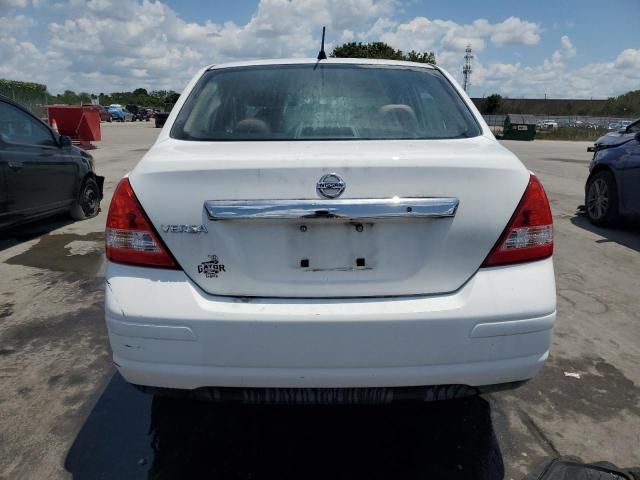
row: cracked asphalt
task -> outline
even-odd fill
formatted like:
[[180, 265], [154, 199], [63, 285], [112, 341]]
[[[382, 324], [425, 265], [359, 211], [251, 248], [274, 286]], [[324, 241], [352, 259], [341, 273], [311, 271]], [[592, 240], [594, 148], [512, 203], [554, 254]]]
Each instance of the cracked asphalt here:
[[[0, 235], [0, 478], [15, 479], [63, 478], [90, 479], [219, 477], [224, 478], [428, 478], [521, 479], [546, 457], [571, 454], [590, 462], [604, 460], [623, 466], [640, 466], [640, 226], [628, 223], [616, 229], [595, 228], [578, 212], [590, 157], [586, 143], [533, 141], [503, 143], [542, 179], [551, 201], [555, 220], [556, 244], [555, 259], [559, 308], [551, 356], [540, 375], [518, 390], [434, 404], [368, 407], [262, 407], [218, 406], [194, 401], [146, 396], [127, 385], [112, 367], [103, 316], [102, 246], [105, 211], [92, 220], [73, 223], [62, 216]], [[117, 182], [138, 161], [160, 132], [147, 123], [103, 125], [103, 140], [94, 152], [99, 173], [106, 176], [104, 211]]]

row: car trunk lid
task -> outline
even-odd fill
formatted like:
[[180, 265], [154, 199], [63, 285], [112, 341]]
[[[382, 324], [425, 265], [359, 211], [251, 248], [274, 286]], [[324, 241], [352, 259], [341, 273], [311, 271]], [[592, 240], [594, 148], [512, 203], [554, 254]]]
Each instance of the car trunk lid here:
[[[529, 173], [515, 157], [491, 138], [477, 137], [472, 139], [444, 140], [241, 142], [195, 142], [167, 140], [156, 145], [130, 176], [132, 187], [160, 236], [187, 275], [207, 293], [218, 295], [274, 297], [348, 297], [441, 294], [457, 290], [476, 272], [509, 221], [527, 185]], [[322, 197], [316, 189], [321, 178], [333, 173], [345, 182], [344, 192], [335, 200]], [[338, 187], [335, 177], [329, 177], [327, 187]]]

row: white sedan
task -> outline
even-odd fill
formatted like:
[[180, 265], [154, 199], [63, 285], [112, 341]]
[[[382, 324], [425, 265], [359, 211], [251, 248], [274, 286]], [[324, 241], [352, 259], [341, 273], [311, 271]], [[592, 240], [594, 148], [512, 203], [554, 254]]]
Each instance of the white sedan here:
[[552, 215], [542, 184], [516, 157], [498, 143], [466, 94], [445, 70], [426, 64], [360, 59], [256, 61], [212, 66], [200, 70], [184, 91], [152, 148], [116, 189], [108, 215], [106, 233], [106, 319], [115, 365], [126, 380], [151, 392], [182, 391], [219, 400], [319, 403], [385, 402], [407, 398], [429, 400], [515, 386], [533, 377], [547, 359], [556, 312]]

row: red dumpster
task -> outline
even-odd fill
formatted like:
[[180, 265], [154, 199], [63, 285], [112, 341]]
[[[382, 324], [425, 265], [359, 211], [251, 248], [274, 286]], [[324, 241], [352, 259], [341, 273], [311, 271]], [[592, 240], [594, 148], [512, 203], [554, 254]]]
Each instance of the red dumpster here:
[[77, 142], [84, 148], [96, 148], [89, 143], [92, 141], [100, 141], [101, 137], [99, 109], [94, 106], [48, 106], [49, 125], [54, 126], [54, 121], [60, 134], [68, 136]]

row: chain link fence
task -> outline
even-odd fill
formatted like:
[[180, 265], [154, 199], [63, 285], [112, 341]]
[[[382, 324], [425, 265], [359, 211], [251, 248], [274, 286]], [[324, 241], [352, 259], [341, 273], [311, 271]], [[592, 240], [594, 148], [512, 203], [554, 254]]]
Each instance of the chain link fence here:
[[[605, 116], [527, 115], [535, 119], [537, 134], [536, 139], [581, 140], [592, 141], [605, 134], [624, 128], [631, 122], [638, 118], [633, 117]], [[504, 124], [507, 114], [482, 116], [494, 135], [499, 136], [503, 135]]]
[[[570, 129], [591, 130], [598, 133], [605, 131], [615, 131], [626, 126], [629, 123], [637, 119], [633, 117], [605, 116], [565, 116], [543, 115], [529, 115], [536, 118], [537, 131], [546, 131], [560, 128], [565, 129]], [[507, 114], [498, 114], [496, 115], [483, 115], [483, 117], [493, 133], [496, 135], [501, 135]]]
[[48, 99], [48, 95], [46, 90], [46, 86], [42, 85], [29, 83], [19, 84], [24, 82], [16, 82], [0, 80], [0, 94], [9, 98], [19, 103], [27, 108], [39, 118], [46, 119], [48, 115], [47, 111]]

